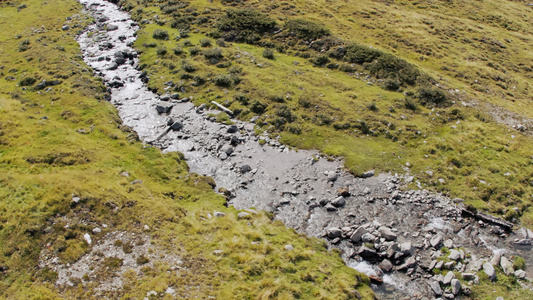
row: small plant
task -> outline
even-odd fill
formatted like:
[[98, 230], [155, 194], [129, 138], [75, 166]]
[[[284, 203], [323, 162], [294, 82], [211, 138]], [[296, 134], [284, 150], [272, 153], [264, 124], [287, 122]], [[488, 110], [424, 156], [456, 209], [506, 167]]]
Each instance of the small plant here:
[[153, 42], [148, 42], [150, 43], [144, 43], [143, 46], [147, 48], [153, 48], [157, 47], [157, 43]]
[[222, 52], [220, 48], [215, 48], [213, 49], [208, 49], [203, 51], [203, 54], [206, 59], [214, 59], [218, 60], [222, 58], [223, 56]]
[[419, 88], [418, 93], [418, 97], [420, 101], [424, 104], [430, 104], [437, 105], [437, 106], [445, 104], [445, 103], [447, 99], [446, 94], [440, 89], [436, 87], [430, 86], [424, 86]]
[[178, 56], [180, 56], [184, 52], [182, 48], [180, 47], [176, 47], [173, 49], [173, 53]]
[[275, 58], [274, 53], [275, 52], [271, 49], [265, 49], [262, 54], [265, 58], [273, 60]]
[[19, 83], [20, 86], [29, 86], [33, 85], [36, 81], [36, 79], [32, 77], [26, 77], [22, 79]]
[[30, 42], [29, 39], [26, 39], [22, 40], [19, 44], [18, 52], [19, 50], [19, 52], [23, 52], [29, 49]]
[[379, 110], [375, 102], [372, 102], [368, 104], [367, 107], [370, 111], [377, 112]]
[[206, 39], [201, 39], [200, 42], [201, 47], [208, 47], [212, 46], [212, 41], [210, 39], [204, 38]]
[[515, 270], [525, 270], [526, 268], [526, 264], [525, 259], [519, 256], [515, 256], [515, 259], [513, 261], [513, 266]]
[[164, 46], [159, 46], [156, 50], [157, 55], [161, 56], [165, 56], [163, 55], [167, 54], [167, 48]]
[[274, 102], [279, 103], [284, 103], [285, 101], [285, 97], [282, 95], [274, 95], [269, 98]]
[[191, 64], [187, 61], [183, 61], [182, 64], [182, 70], [189, 73], [195, 72], [198, 69], [193, 65]]
[[191, 41], [189, 40], [184, 40], [183, 42], [183, 46], [185, 47], [189, 47], [193, 45]]
[[195, 56], [200, 53], [200, 49], [196, 47], [192, 47], [194, 48], [190, 48], [189, 51], [189, 52], [191, 56]]
[[246, 95], [242, 94], [237, 94], [234, 98], [236, 101], [243, 105], [247, 105], [249, 103], [249, 99]]
[[157, 29], [153, 31], [152, 37], [155, 39], [164, 40], [168, 40], [169, 36], [168, 32], [164, 30], [160, 29]]
[[417, 106], [415, 102], [410, 99], [406, 98], [408, 99], [405, 99], [404, 104], [405, 108], [410, 110], [415, 111], [417, 110]]
[[303, 19], [293, 19], [295, 20], [290, 20], [286, 22], [285, 27], [288, 31], [294, 35], [299, 38], [306, 39], [317, 39], [323, 36], [330, 35], [330, 31], [324, 25], [311, 21]]
[[266, 106], [257, 100], [253, 100], [250, 104], [250, 111], [251, 111], [257, 114], [262, 114], [265, 110]]
[[108, 257], [104, 259], [104, 266], [108, 267], [110, 269], [115, 269], [121, 267], [123, 264], [123, 259], [122, 259], [115, 257]]
[[141, 255], [137, 257], [136, 261], [138, 265], [142, 265], [146, 264], [150, 262], [149, 258], [145, 257], [144, 255]]
[[215, 85], [222, 87], [229, 87], [231, 86], [233, 82], [232, 78], [228, 75], [220, 74], [215, 77], [214, 80]]
[[325, 55], [320, 55], [316, 57], [311, 59], [310, 61], [312, 62], [314, 66], [323, 66], [330, 62], [330, 59]]

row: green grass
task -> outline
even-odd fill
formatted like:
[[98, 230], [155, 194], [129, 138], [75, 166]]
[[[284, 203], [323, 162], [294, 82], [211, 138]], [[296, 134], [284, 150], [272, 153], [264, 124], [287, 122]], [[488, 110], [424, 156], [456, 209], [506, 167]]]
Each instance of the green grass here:
[[[105, 88], [84, 63], [74, 38], [75, 30], [66, 31], [60, 30], [67, 16], [74, 16], [70, 28], [77, 24], [82, 27], [91, 20], [80, 14], [80, 4], [70, 0], [53, 1], [46, 4], [38, 1], [22, 1], [27, 7], [17, 13], [17, 7], [7, 3], [0, 4], [1, 25], [13, 24], [11, 29], [0, 32], [0, 209], [0, 298], [16, 299], [90, 298], [93, 285], [84, 277], [87, 287], [57, 288], [52, 283], [57, 275], [50, 270], [38, 268], [39, 254], [44, 247], [56, 252], [62, 263], [72, 263], [90, 250], [82, 236], [98, 224], [109, 224], [107, 231], [143, 232], [144, 225], [148, 225], [154, 246], [181, 257], [184, 265], [179, 276], [162, 261], [153, 261], [154, 267], [143, 269], [143, 273], [127, 272], [124, 276], [124, 289], [105, 295], [111, 298], [144, 298], [148, 291], [164, 292], [168, 286], [176, 286], [178, 294], [190, 297], [287, 298], [350, 299], [357, 292], [367, 299], [374, 297], [367, 277], [345, 266], [337, 252], [328, 252], [323, 241], [302, 236], [271, 219], [269, 215], [262, 213], [247, 220], [237, 220], [237, 211], [223, 206], [225, 199], [211, 190], [212, 179], [190, 173], [180, 153], [163, 154], [157, 149], [141, 144], [126, 126], [122, 125], [115, 109], [104, 98]], [[62, 82], [48, 91], [33, 88], [44, 79], [49, 81], [60, 77]], [[169, 30], [169, 41], [156, 41], [170, 49], [174, 48], [174, 31]], [[208, 214], [215, 210], [226, 212], [226, 217], [209, 219]], [[106, 263], [114, 269], [121, 265], [120, 260], [110, 258]], [[27, 50], [20, 52], [18, 46], [21, 39], [29, 41]], [[30, 76], [37, 81], [27, 80], [25, 90], [17, 84]], [[82, 198], [77, 206], [71, 202], [74, 195]], [[289, 253], [283, 246], [290, 243], [296, 248]], [[156, 57], [155, 48], [142, 55]], [[42, 33], [34, 33], [42, 24], [46, 30]], [[104, 235], [93, 235], [93, 244]], [[107, 280], [111, 273], [102, 274], [101, 280]], [[214, 255], [213, 250], [223, 250], [222, 255]], [[190, 36], [196, 44], [199, 36]], [[14, 76], [15, 80], [5, 80], [6, 76]], [[141, 264], [147, 261], [141, 257], [137, 257]], [[142, 180], [141, 184], [131, 184], [136, 180]]]

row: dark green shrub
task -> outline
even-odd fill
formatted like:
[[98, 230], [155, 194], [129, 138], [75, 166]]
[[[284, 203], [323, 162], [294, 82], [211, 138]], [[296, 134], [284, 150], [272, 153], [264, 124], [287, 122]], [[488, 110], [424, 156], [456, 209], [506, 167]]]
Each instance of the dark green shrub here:
[[246, 95], [242, 94], [238, 94], [233, 98], [241, 104], [244, 105], [248, 105], [249, 101], [249, 99]]
[[406, 109], [413, 110], [411, 111], [415, 111], [417, 110], [417, 106], [415, 102], [410, 99], [405, 99], [404, 105]]
[[264, 57], [268, 59], [273, 59], [275, 58], [274, 53], [275, 52], [271, 49], [265, 49], [262, 54], [263, 56]]
[[289, 32], [298, 38], [303, 39], [317, 39], [323, 36], [330, 35], [330, 31], [324, 25], [311, 21], [303, 19], [293, 19], [295, 20], [290, 20], [286, 22], [285, 27]]
[[372, 102], [368, 104], [367, 107], [370, 111], [377, 112], [379, 110], [375, 102]]
[[157, 47], [157, 43], [153, 42], [148, 42], [150, 43], [144, 43], [143, 46], [147, 48], [153, 48]]
[[353, 73], [356, 69], [352, 66], [347, 64], [344, 64], [339, 66], [339, 70], [345, 72], [349, 73]]
[[215, 48], [213, 49], [209, 49], [205, 50], [202, 52], [205, 58], [209, 60], [210, 59], [214, 59], [218, 60], [224, 57], [220, 48]]
[[189, 29], [190, 25], [196, 19], [192, 16], [181, 16], [174, 18], [174, 19], [170, 24], [171, 27], [177, 29]]
[[323, 66], [330, 62], [330, 59], [325, 55], [320, 55], [310, 60], [313, 64], [315, 66]]
[[33, 85], [36, 81], [36, 79], [32, 77], [26, 77], [22, 79], [19, 83], [20, 86], [28, 86]]
[[277, 26], [275, 20], [259, 12], [252, 9], [241, 9], [235, 10], [231, 9], [226, 11], [226, 14], [220, 18], [216, 25], [218, 32], [213, 33], [212, 37], [221, 37], [227, 41], [231, 41], [244, 42], [252, 44], [256, 43], [261, 39], [261, 35], [274, 31]]
[[281, 105], [276, 111], [276, 115], [280, 117], [285, 119], [288, 122], [292, 122], [296, 119], [295, 118], [292, 114], [291, 109], [286, 105]]
[[201, 39], [200, 42], [201, 47], [210, 47], [212, 45], [212, 41], [210, 39], [204, 38], [206, 39]]
[[199, 48], [195, 47], [192, 48], [191, 49], [190, 47], [189, 52], [191, 56], [195, 56], [201, 52], [201, 50]]
[[215, 77], [214, 80], [215, 85], [222, 87], [230, 87], [233, 83], [233, 82], [232, 78], [228, 75], [220, 74]]
[[195, 72], [198, 69], [193, 65], [191, 64], [187, 61], [183, 61], [182, 64], [182, 70], [189, 73]]
[[266, 107], [266, 106], [257, 100], [254, 99], [250, 104], [250, 111], [251, 111], [257, 114], [261, 114], [265, 111]]
[[163, 55], [167, 54], [167, 48], [164, 46], [160, 46], [158, 47], [157, 47], [156, 51], [157, 55], [163, 56]]
[[329, 51], [329, 56], [336, 59], [343, 59], [347, 52], [346, 47], [342, 46], [336, 48], [330, 52]]
[[155, 29], [152, 36], [154, 39], [167, 40], [168, 40], [169, 36], [168, 32], [164, 30], [160, 29]]
[[190, 31], [187, 29], [181, 29], [180, 28], [179, 33], [180, 38], [186, 38], [190, 36]]
[[365, 46], [357, 44], [351, 44], [346, 47], [346, 52], [345, 59], [351, 63], [355, 63], [359, 64], [368, 63], [372, 62], [383, 54], [382, 52], [372, 48]]
[[20, 52], [23, 52], [29, 49], [30, 42], [29, 39], [25, 39], [23, 40], [19, 43], [18, 51]]
[[285, 102], [285, 97], [282, 95], [274, 95], [269, 98], [274, 102], [281, 103]]
[[437, 105], [437, 106], [445, 104], [445, 103], [447, 99], [446, 94], [440, 89], [436, 87], [430, 86], [424, 86], [419, 88], [417, 97], [418, 97], [421, 102], [421, 103], [426, 104]]
[[515, 270], [525, 270], [526, 268], [526, 264], [525, 259], [519, 256], [515, 256], [515, 258], [513, 262], [513, 266]]
[[192, 42], [189, 40], [184, 40], [183, 43], [183, 47], [188, 47], [192, 46]]
[[181, 56], [179, 55], [183, 54], [183, 49], [180, 47], [176, 47], [173, 49], [173, 53], [176, 55]]
[[394, 79], [388, 78], [383, 81], [383, 88], [387, 90], [393, 91], [397, 91], [400, 87], [400, 85], [399, 81]]

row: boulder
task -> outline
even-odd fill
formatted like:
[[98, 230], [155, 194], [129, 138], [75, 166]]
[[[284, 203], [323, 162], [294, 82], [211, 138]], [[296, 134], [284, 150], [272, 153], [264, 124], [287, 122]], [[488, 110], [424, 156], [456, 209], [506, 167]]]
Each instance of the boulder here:
[[413, 247], [411, 243], [412, 242], [406, 242], [401, 244], [400, 243], [399, 248], [400, 252], [404, 254], [405, 255], [412, 255], [413, 251]]
[[432, 290], [436, 296], [441, 296], [443, 292], [441, 288], [439, 283], [436, 281], [431, 280], [429, 283], [429, 285]]
[[449, 259], [455, 261], [459, 260], [461, 257], [461, 256], [460, 252], [454, 249], [452, 250], [451, 250], [449, 255], [448, 256]]
[[496, 273], [494, 268], [492, 264], [487, 262], [483, 264], [483, 270], [491, 280], [492, 280], [496, 278]]
[[508, 260], [505, 256], [502, 256], [500, 260], [500, 265], [506, 275], [509, 275], [514, 273], [513, 263]]
[[526, 279], [526, 272], [523, 270], [516, 270], [514, 273], [515, 277], [519, 279]]
[[453, 279], [455, 279], [455, 276], [453, 272], [451, 271], [449, 271], [446, 275], [443, 280], [443, 284], [446, 285], [450, 284]]
[[373, 177], [375, 173], [375, 171], [373, 170], [369, 170], [371, 171], [368, 171], [362, 174], [361, 176], [362, 178], [366, 178]]
[[333, 228], [329, 228], [327, 231], [328, 238], [333, 239], [333, 238], [337, 238], [342, 236], [342, 230], [337, 227], [331, 227]]
[[330, 203], [329, 203], [325, 205], [326, 210], [331, 212], [336, 211], [337, 211], [337, 208]]
[[175, 122], [173, 122], [171, 126], [170, 124], [170, 129], [174, 131], [178, 131], [182, 129], [183, 128], [183, 124], [181, 122], [177, 121]]
[[350, 240], [355, 243], [357, 243], [361, 241], [361, 236], [362, 238], [363, 234], [367, 233], [367, 230], [361, 226], [359, 227], [358, 227], [350, 237]]
[[378, 231], [385, 240], [389, 241], [393, 241], [397, 239], [397, 234], [393, 232], [390, 228], [384, 226], [380, 226], [382, 227], [379, 227]]
[[452, 279], [451, 284], [452, 292], [456, 297], [461, 291], [461, 284], [459, 280], [457, 279]]
[[366, 232], [368, 233], [363, 234], [363, 237], [362, 235], [361, 240], [365, 243], [373, 243], [376, 239], [376, 237], [370, 233]]
[[377, 259], [378, 257], [378, 255], [376, 251], [365, 246], [361, 246], [363, 247], [360, 247], [356, 254], [366, 260], [373, 261]]
[[431, 246], [435, 248], [436, 248], [441, 244], [442, 240], [442, 236], [441, 235], [437, 235], [433, 237], [430, 241]]
[[383, 260], [378, 266], [382, 271], [386, 272], [390, 272], [392, 270], [393, 266], [391, 262], [387, 259]]
[[338, 174], [337, 173], [333, 171], [329, 171], [328, 173], [327, 171], [327, 179], [328, 181], [333, 182], [337, 180], [338, 176]]
[[411, 256], [404, 262], [405, 263], [401, 265], [396, 269], [401, 270], [406, 270], [415, 266], [416, 262], [416, 260], [415, 258]]
[[497, 266], [500, 265], [500, 261], [503, 253], [500, 251], [496, 252], [495, 252], [490, 262], [493, 266]]
[[231, 125], [231, 126], [227, 128], [227, 133], [231, 133], [229, 134], [236, 133], [238, 131], [238, 127], [235, 125]]
[[248, 165], [244, 165], [240, 167], [241, 174], [242, 172], [243, 174], [251, 171], [253, 169]]

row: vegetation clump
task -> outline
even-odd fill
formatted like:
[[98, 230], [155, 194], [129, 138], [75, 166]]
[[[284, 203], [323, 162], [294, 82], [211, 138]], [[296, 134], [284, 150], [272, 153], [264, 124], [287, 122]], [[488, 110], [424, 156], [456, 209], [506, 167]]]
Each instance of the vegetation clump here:
[[285, 23], [285, 28], [292, 34], [298, 38], [303, 39], [307, 39], [314, 40], [331, 34], [329, 29], [322, 24], [317, 23], [309, 20], [303, 19], [291, 19]]
[[276, 29], [277, 25], [275, 20], [253, 9], [248, 8], [244, 9], [230, 9], [226, 11], [225, 15], [221, 17], [216, 26], [219, 31], [216, 35], [220, 35], [224, 40], [229, 41], [244, 42], [253, 44], [260, 40], [263, 34], [272, 32]]

